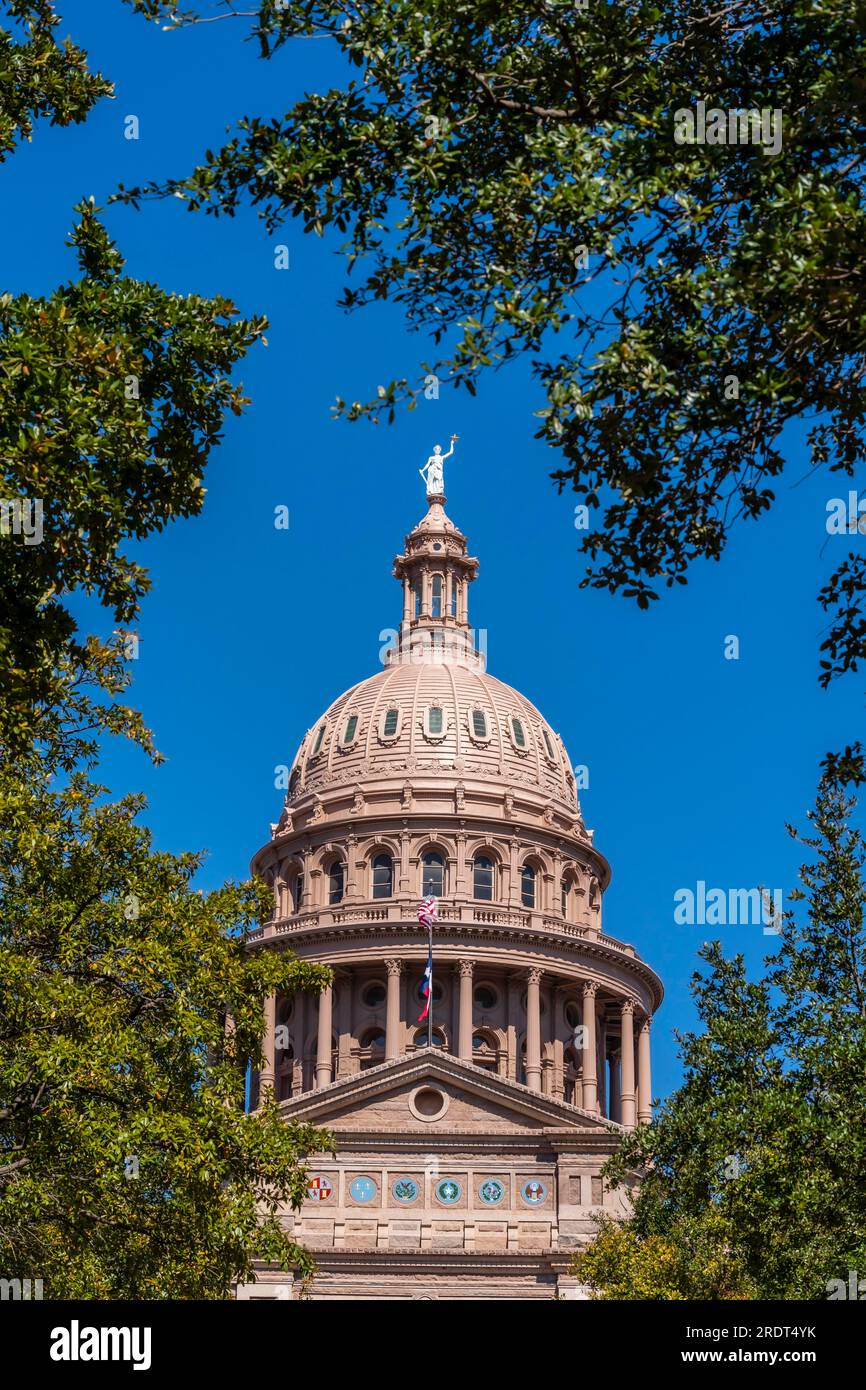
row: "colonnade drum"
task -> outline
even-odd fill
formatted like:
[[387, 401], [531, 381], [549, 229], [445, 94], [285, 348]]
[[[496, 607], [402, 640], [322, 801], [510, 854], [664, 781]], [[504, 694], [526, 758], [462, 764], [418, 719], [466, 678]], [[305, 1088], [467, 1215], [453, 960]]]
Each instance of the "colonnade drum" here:
[[[620, 1212], [624, 1196], [607, 1191], [600, 1171], [626, 1131], [652, 1117], [650, 1029], [663, 994], [659, 978], [628, 943], [602, 929], [604, 897], [612, 872], [582, 817], [571, 760], [556, 730], [524, 695], [489, 674], [470, 625], [468, 593], [479, 567], [438, 496], [409, 536], [393, 567], [402, 589], [402, 617], [381, 669], [344, 692], [307, 731], [293, 761], [284, 807], [252, 867], [272, 887], [274, 915], [251, 937], [254, 949], [291, 951], [332, 968], [332, 984], [320, 995], [268, 1000], [263, 1067], [251, 1085], [251, 1105], [272, 1090], [286, 1119], [320, 1124], [336, 1134], [337, 1156], [312, 1165], [303, 1209], [281, 1213], [283, 1222], [316, 1256], [312, 1298], [582, 1297], [570, 1268], [574, 1250], [591, 1236], [598, 1211]], [[433, 953], [432, 1047], [420, 992], [428, 941], [416, 910], [427, 896], [437, 900]], [[293, 1272], [263, 1269], [238, 1297], [297, 1297]]]

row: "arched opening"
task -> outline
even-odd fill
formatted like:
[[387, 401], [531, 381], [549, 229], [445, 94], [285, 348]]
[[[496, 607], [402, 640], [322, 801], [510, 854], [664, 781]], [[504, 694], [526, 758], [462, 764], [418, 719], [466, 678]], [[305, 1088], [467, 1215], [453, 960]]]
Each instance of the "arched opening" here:
[[374, 1027], [363, 1033], [360, 1039], [360, 1070], [365, 1070], [373, 1066], [379, 1065], [384, 1059], [386, 1037], [384, 1030], [378, 1027]]
[[278, 1056], [276, 1084], [276, 1094], [278, 1102], [291, 1099], [293, 1093], [294, 1077], [294, 1051], [293, 1046], [290, 1041], [288, 1045]]
[[492, 901], [494, 896], [494, 862], [488, 855], [477, 855], [473, 862], [473, 895], [476, 900], [487, 901]]
[[532, 909], [536, 908], [536, 869], [530, 864], [524, 864], [521, 871], [521, 897], [523, 906]]
[[434, 618], [441, 618], [443, 609], [443, 579], [441, 574], [434, 574], [432, 577], [431, 592], [431, 616]]
[[374, 856], [372, 867], [372, 898], [377, 899], [391, 898], [393, 891], [393, 862], [391, 856], [385, 852]]
[[444, 861], [441, 855], [433, 850], [422, 856], [422, 897], [442, 897], [444, 892]]
[[478, 1030], [473, 1034], [472, 1043], [472, 1061], [476, 1065], [495, 1072], [498, 1065], [498, 1043], [496, 1037], [487, 1030]]
[[329, 905], [338, 905], [343, 899], [345, 886], [345, 867], [342, 861], [338, 860], [332, 863], [328, 871], [328, 896]]

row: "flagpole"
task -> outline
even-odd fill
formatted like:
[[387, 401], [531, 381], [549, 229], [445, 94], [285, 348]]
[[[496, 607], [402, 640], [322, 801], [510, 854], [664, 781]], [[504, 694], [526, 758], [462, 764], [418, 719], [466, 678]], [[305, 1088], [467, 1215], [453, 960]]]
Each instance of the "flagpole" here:
[[[433, 1043], [433, 981], [432, 958], [433, 918], [433, 914], [431, 913], [428, 926], [428, 938], [429, 958], [431, 965], [428, 1002], [428, 1048], [432, 1049]], [[436, 909], [434, 899], [433, 913]]]

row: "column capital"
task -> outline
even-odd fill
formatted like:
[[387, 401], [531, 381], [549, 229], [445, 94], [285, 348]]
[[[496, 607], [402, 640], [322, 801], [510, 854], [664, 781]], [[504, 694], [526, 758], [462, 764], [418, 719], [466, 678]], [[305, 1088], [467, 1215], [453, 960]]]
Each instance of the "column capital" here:
[[594, 981], [583, 981], [582, 990], [584, 997], [593, 997], [597, 995], [598, 989], [598, 983]]
[[402, 972], [404, 968], [404, 960], [397, 958], [389, 958], [385, 960], [387, 972], [389, 976], [399, 976]]
[[529, 967], [526, 972], [526, 980], [530, 983], [535, 984], [539, 984], [543, 976], [543, 970], [539, 967]]
[[461, 958], [455, 968], [455, 972], [461, 977], [467, 977], [471, 978], [473, 974], [475, 964], [474, 960], [467, 958]]
[[620, 1009], [622, 1014], [626, 1014], [633, 1015], [635, 1010], [635, 1001], [629, 997], [621, 1001]]
[[652, 1022], [652, 1015], [643, 1015], [639, 1020], [639, 1031], [649, 1033]]

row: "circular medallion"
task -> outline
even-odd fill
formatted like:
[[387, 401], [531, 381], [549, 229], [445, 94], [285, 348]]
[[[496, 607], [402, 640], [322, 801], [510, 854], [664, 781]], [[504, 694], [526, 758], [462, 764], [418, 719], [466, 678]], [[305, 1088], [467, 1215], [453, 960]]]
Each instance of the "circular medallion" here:
[[392, 1186], [392, 1194], [395, 1200], [402, 1203], [410, 1203], [415, 1201], [418, 1196], [418, 1185], [412, 1178], [402, 1178], [395, 1181]]
[[505, 1190], [503, 1184], [499, 1181], [495, 1179], [488, 1179], [482, 1183], [479, 1189], [479, 1193], [481, 1200], [487, 1204], [494, 1205], [499, 1203], [503, 1199]]
[[374, 1180], [366, 1176], [360, 1176], [352, 1180], [349, 1186], [349, 1191], [351, 1196], [355, 1201], [362, 1202], [369, 1202], [376, 1196], [376, 1184]]
[[309, 1179], [307, 1191], [307, 1195], [310, 1200], [319, 1202], [323, 1202], [329, 1199], [333, 1192], [333, 1186], [329, 1179], [322, 1175], [315, 1175]]
[[461, 1198], [461, 1188], [459, 1183], [452, 1179], [446, 1179], [439, 1182], [436, 1187], [436, 1195], [439, 1201], [445, 1204], [454, 1204]]
[[522, 1191], [523, 1200], [528, 1204], [533, 1205], [539, 1205], [545, 1200], [547, 1193], [545, 1185], [539, 1181], [532, 1180], [524, 1184]]

